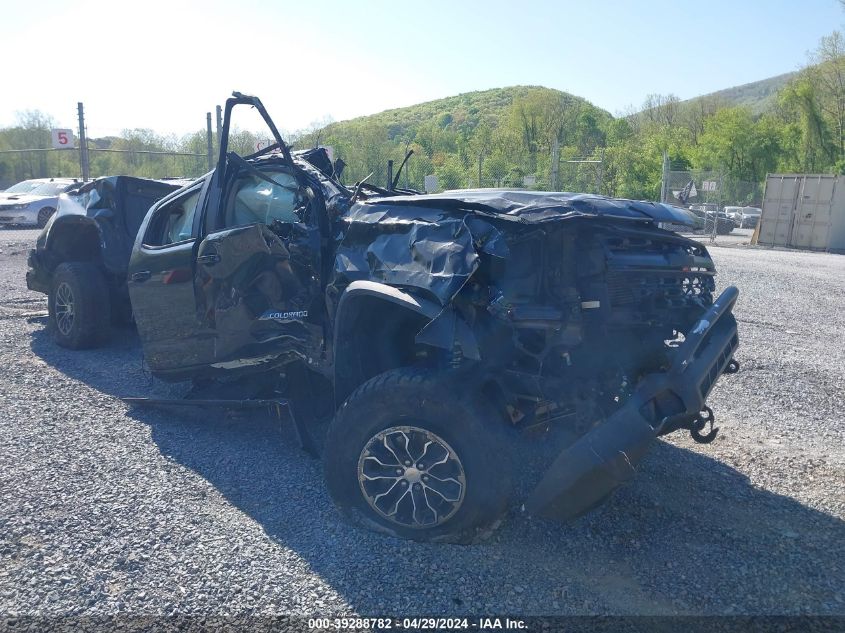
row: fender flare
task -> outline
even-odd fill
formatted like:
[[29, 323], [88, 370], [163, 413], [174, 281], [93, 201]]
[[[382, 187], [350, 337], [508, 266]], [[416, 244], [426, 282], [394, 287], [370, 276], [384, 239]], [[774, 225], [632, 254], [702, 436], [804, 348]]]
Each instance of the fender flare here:
[[339, 331], [339, 327], [344, 310], [354, 298], [364, 296], [376, 297], [404, 307], [433, 320], [443, 309], [431, 300], [412, 295], [395, 287], [380, 283], [366, 280], [358, 280], [349, 284], [342, 294], [338, 302], [335, 321], [335, 336]]
[[429, 319], [429, 323], [417, 334], [416, 342], [451, 350], [456, 340], [462, 345], [464, 356], [474, 360], [480, 360], [480, 352], [472, 329], [450, 304], [444, 307], [428, 299], [414, 295], [389, 285], [366, 280], [359, 280], [351, 283], [342, 294], [335, 313], [334, 326], [334, 341], [339, 341], [341, 324], [345, 322], [343, 318], [345, 309], [354, 298], [364, 296], [378, 298], [400, 306]]
[[61, 215], [55, 214], [48, 226], [44, 239], [43, 246], [36, 244], [36, 251], [51, 262], [53, 266], [57, 265], [62, 262], [55, 256], [56, 244], [65, 238], [66, 232], [87, 231], [96, 235], [98, 250], [98, 261], [101, 257], [102, 253], [103, 232], [98, 222], [87, 216], [73, 214]]
[[433, 301], [382, 283], [366, 280], [358, 280], [349, 284], [342, 294], [338, 302], [334, 317], [333, 340], [335, 373], [339, 367], [338, 343], [345, 334], [343, 327], [351, 321], [346, 316], [355, 304], [357, 299], [368, 297], [374, 298], [394, 304], [426, 318], [428, 322], [415, 338], [416, 342], [437, 347], [451, 351], [456, 341], [460, 344], [464, 357], [474, 360], [481, 359], [476, 337], [467, 323], [450, 304], [444, 307]]
[[96, 221], [90, 217], [78, 214], [63, 214], [61, 215], [56, 215], [50, 226], [46, 236], [47, 242], [47, 246], [50, 246], [53, 239], [56, 234], [54, 231], [62, 230], [65, 227], [71, 227], [75, 228], [79, 226], [91, 227], [95, 229], [100, 237], [102, 232], [100, 227]]

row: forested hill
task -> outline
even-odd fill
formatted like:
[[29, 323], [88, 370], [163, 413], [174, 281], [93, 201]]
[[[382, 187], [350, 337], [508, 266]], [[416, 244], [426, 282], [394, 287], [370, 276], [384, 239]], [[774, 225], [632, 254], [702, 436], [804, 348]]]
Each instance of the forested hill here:
[[778, 92], [797, 76], [797, 72], [790, 72], [761, 80], [717, 91], [689, 99], [683, 102], [692, 104], [699, 101], [717, 101], [726, 106], [736, 106], [747, 107], [755, 114], [760, 114], [769, 110], [776, 104]]
[[557, 90], [536, 86], [515, 86], [467, 93], [332, 124], [296, 139], [298, 148], [320, 144], [331, 146], [347, 165], [345, 177], [353, 182], [372, 173], [371, 182], [385, 185], [387, 160], [393, 160], [397, 167], [407, 151], [414, 150], [414, 156], [403, 172], [401, 184], [422, 189], [425, 175], [437, 175], [440, 188], [484, 186], [522, 185], [524, 176], [536, 176], [536, 184], [549, 187], [554, 179], [548, 164], [555, 146], [561, 159], [592, 155], [605, 143], [604, 130], [612, 119], [611, 115], [582, 98]]
[[343, 135], [358, 126], [374, 125], [387, 128], [390, 140], [400, 138], [413, 139], [419, 130], [430, 125], [471, 133], [479, 124], [485, 123], [493, 127], [506, 120], [513, 103], [528, 98], [547, 98], [551, 100], [564, 100], [591, 110], [601, 122], [611, 117], [609, 113], [596, 107], [584, 99], [561, 91], [539, 86], [512, 86], [479, 91], [469, 92], [406, 107], [393, 109], [370, 115], [331, 124], [324, 129], [324, 133]]
[[838, 33], [823, 40], [814, 58], [821, 61], [796, 74], [786, 74], [704, 95], [684, 102], [674, 95], [649, 95], [638, 114], [616, 118], [581, 97], [539, 86], [517, 86], [469, 93], [336, 123], [300, 136], [295, 143], [300, 147], [328, 144], [347, 165], [344, 177], [348, 183], [369, 176], [372, 183], [386, 185], [388, 160], [398, 166], [409, 149], [414, 153], [398, 182], [422, 190], [427, 175], [436, 176], [436, 189], [471, 187], [517, 187], [595, 191], [623, 197], [650, 199], [658, 197], [664, 151], [675, 169], [721, 172], [724, 185], [723, 197], [741, 205], [759, 201], [760, 184], [766, 173], [778, 171], [837, 172], [845, 166], [844, 114], [845, 92], [845, 37]]

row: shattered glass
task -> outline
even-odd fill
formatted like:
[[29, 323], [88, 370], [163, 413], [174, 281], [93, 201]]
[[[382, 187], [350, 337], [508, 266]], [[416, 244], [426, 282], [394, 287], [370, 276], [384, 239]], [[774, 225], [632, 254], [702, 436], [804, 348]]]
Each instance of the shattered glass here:
[[286, 224], [300, 221], [295, 211], [299, 203], [298, 185], [294, 177], [284, 172], [271, 172], [266, 175], [277, 184], [272, 183], [253, 174], [244, 176], [235, 195], [228, 222], [228, 226], [241, 226], [255, 223], [272, 224], [275, 219]]

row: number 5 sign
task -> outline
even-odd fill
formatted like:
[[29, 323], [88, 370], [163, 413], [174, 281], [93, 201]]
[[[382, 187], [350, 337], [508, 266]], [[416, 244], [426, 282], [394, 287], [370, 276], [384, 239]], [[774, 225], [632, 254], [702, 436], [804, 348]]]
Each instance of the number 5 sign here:
[[71, 129], [51, 129], [52, 141], [52, 147], [58, 149], [71, 149], [75, 148], [73, 132]]

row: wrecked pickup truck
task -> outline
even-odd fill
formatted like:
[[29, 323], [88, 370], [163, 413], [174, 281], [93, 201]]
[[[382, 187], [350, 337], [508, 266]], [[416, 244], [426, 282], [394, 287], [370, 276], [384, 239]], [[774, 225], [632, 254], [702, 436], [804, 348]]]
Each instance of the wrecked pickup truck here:
[[[193, 380], [186, 404], [291, 403], [297, 432], [305, 448], [322, 453], [328, 490], [339, 509], [354, 522], [398, 536], [419, 540], [466, 542], [487, 534], [511, 503], [515, 480], [530, 479], [522, 505], [538, 515], [567, 519], [589, 511], [634, 474], [634, 469], [656, 437], [684, 428], [703, 443], [715, 437], [714, 415], [704, 402], [720, 375], [736, 370], [737, 326], [731, 311], [739, 293], [731, 286], [715, 297], [714, 265], [704, 245], [659, 228], [659, 222], [691, 222], [685, 212], [660, 204], [575, 194], [488, 190], [419, 195], [364, 186], [344, 187], [321, 149], [308, 160], [288, 149], [257, 98], [237, 94], [226, 103], [219, 162], [212, 174], [154, 204], [140, 228], [130, 261], [128, 287], [147, 365], [157, 377], [169, 381]], [[226, 151], [231, 111], [238, 103], [256, 106], [275, 136], [275, 147], [245, 158]]]

